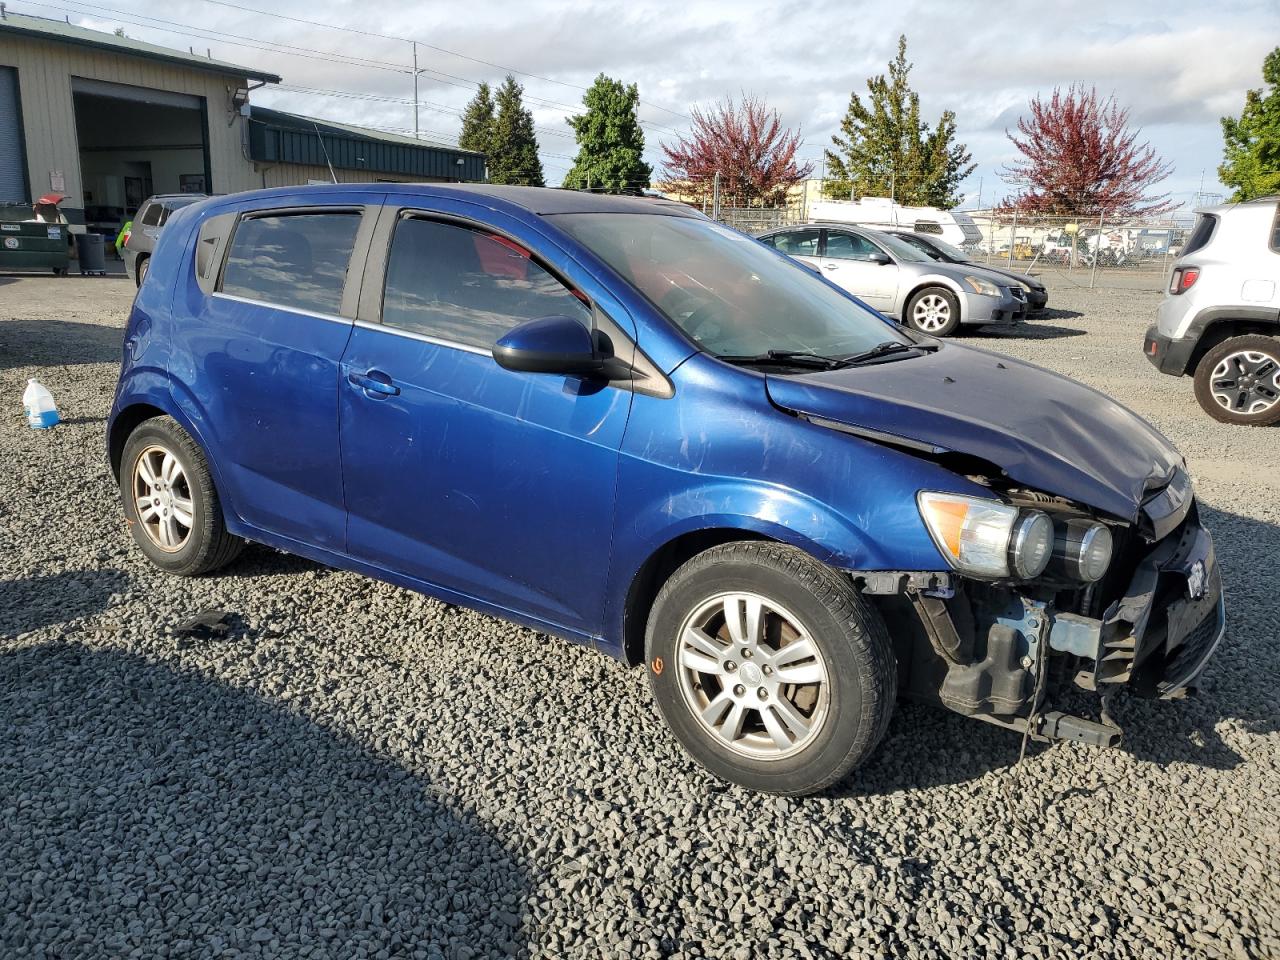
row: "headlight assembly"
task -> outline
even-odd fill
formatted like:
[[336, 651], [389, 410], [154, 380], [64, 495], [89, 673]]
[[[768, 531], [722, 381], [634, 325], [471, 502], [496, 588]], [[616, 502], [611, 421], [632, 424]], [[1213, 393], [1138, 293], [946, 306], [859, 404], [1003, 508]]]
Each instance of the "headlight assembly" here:
[[1000, 288], [994, 283], [984, 278], [973, 276], [965, 276], [964, 281], [975, 293], [986, 296], [991, 296], [995, 297], [1001, 295]]
[[1034, 579], [1043, 572], [1053, 552], [1054, 538], [1053, 523], [1044, 512], [1036, 510], [1025, 510], [995, 501], [954, 494], [922, 492], [918, 495], [919, 510], [936, 545], [956, 570], [984, 578], [1002, 578], [1012, 576], [1023, 579]]
[[1073, 519], [1060, 525], [1055, 538], [1052, 554], [1052, 572], [1087, 583], [1095, 582], [1104, 576], [1111, 561], [1113, 550], [1113, 539], [1110, 530], [1106, 525], [1091, 520]]

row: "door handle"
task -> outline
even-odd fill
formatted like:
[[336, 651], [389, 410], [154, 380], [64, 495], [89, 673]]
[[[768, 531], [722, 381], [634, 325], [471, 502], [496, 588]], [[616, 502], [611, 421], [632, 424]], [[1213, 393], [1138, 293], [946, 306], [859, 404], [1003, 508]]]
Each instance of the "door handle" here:
[[832, 264], [826, 264], [822, 267], [826, 270], [831, 271], [838, 269], [838, 265]]
[[399, 395], [401, 391], [399, 387], [393, 384], [387, 375], [377, 370], [371, 370], [365, 374], [358, 373], [353, 371], [348, 374], [348, 381], [354, 386], [363, 390], [366, 396], [375, 399]]

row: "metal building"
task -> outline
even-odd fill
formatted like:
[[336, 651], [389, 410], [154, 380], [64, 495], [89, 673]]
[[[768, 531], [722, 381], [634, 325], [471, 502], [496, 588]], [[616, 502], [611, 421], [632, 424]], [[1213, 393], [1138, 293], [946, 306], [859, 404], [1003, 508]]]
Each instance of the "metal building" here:
[[249, 106], [251, 91], [282, 80], [275, 74], [45, 18], [15, 14], [0, 2], [0, 202], [29, 202], [47, 193], [65, 194], [62, 210], [76, 231], [114, 232], [153, 193], [202, 192], [221, 193], [320, 180], [483, 180], [484, 155], [440, 144]]

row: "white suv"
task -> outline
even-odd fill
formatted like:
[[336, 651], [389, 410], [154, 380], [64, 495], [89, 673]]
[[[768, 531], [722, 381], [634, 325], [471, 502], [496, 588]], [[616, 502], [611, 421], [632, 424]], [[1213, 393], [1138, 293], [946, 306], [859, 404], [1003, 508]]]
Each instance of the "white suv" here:
[[1162, 373], [1194, 376], [1195, 395], [1203, 409], [1220, 422], [1266, 426], [1280, 421], [1280, 215], [1277, 196], [1198, 210], [1194, 228], [1179, 259], [1174, 263], [1168, 292], [1159, 309], [1158, 322], [1147, 331], [1144, 348], [1147, 357]]

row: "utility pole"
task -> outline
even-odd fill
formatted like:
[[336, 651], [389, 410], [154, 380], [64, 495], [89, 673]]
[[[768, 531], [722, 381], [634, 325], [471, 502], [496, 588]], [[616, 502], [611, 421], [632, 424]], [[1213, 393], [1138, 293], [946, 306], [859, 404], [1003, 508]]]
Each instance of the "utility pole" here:
[[713, 219], [718, 221], [720, 218], [720, 172], [716, 170], [713, 180], [713, 211], [712, 215]]
[[414, 139], [420, 139], [419, 130], [419, 76], [420, 72], [418, 67], [417, 50], [417, 45], [416, 41], [411, 41], [413, 56], [413, 86], [414, 100], [413, 104], [414, 114]]

